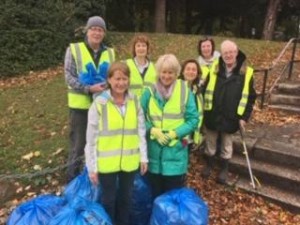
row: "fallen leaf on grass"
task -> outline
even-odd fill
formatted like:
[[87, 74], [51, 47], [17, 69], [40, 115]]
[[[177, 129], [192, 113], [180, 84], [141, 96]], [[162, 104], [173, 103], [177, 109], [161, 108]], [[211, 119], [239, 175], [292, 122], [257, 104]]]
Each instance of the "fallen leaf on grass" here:
[[42, 167], [39, 165], [34, 165], [33, 169], [36, 170], [40, 170], [38, 171], [42, 170]]
[[41, 155], [40, 151], [34, 151], [36, 152], [31, 152], [27, 154], [22, 156], [22, 159], [30, 161], [33, 157], [39, 157]]
[[28, 160], [28, 161], [34, 156], [33, 152], [31, 152], [27, 154], [23, 156], [22, 155], [22, 159]]
[[53, 153], [51, 154], [54, 156], [60, 154], [63, 150], [63, 148], [59, 148]]

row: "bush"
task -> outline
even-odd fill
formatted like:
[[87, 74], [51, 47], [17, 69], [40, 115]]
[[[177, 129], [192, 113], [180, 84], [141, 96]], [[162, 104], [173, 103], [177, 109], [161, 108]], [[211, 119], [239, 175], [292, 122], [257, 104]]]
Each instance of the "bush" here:
[[65, 47], [68, 41], [65, 34], [61, 33], [55, 33], [50, 31], [37, 29], [33, 30], [18, 29], [14, 30], [3, 31], [1, 35], [0, 42], [0, 46], [6, 46], [1, 48], [0, 61], [1, 61], [0, 68], [0, 77], [5, 77], [10, 76], [34, 69], [43, 69], [51, 66], [56, 65], [60, 62], [62, 62], [65, 49]]

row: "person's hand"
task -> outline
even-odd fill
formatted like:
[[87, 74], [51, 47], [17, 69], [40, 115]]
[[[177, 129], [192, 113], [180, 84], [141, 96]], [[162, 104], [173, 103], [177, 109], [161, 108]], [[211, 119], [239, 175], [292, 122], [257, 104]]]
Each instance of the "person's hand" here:
[[244, 120], [239, 120], [239, 125], [242, 132], [245, 132], [246, 121]]
[[147, 172], [148, 168], [148, 164], [144, 162], [141, 162], [140, 167], [140, 174], [143, 175]]
[[95, 85], [90, 86], [89, 91], [91, 93], [96, 93], [104, 91], [106, 87], [106, 85], [102, 83], [96, 83], [98, 84], [93, 84]]
[[94, 172], [90, 172], [92, 173], [89, 173], [89, 178], [90, 180], [93, 185], [98, 185], [99, 184], [98, 173]]
[[177, 138], [177, 135], [175, 131], [174, 130], [170, 130], [166, 135], [167, 136], [169, 140], [173, 140]]
[[161, 145], [166, 145], [169, 141], [169, 140], [166, 134], [164, 134], [160, 128], [158, 128], [152, 127], [150, 131], [151, 137], [152, 139], [156, 139]]

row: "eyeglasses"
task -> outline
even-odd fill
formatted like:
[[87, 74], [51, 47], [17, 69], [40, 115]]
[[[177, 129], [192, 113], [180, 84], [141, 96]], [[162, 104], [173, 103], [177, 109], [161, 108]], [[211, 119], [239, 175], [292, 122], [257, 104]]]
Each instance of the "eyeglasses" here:
[[100, 27], [94, 26], [92, 27], [91, 27], [88, 29], [94, 32], [98, 31], [99, 32], [104, 32], [104, 29]]

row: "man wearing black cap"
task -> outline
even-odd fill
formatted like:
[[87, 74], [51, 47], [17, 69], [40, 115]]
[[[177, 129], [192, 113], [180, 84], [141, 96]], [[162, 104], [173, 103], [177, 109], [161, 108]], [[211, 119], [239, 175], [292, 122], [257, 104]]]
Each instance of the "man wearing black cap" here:
[[70, 148], [68, 160], [67, 175], [67, 180], [70, 181], [79, 174], [82, 166], [82, 157], [84, 153], [84, 149], [86, 142], [86, 135], [88, 110], [92, 102], [92, 95], [99, 92], [103, 91], [105, 87], [105, 80], [94, 79], [96, 75], [103, 73], [102, 69], [104, 65], [108, 65], [115, 60], [114, 50], [106, 46], [102, 43], [106, 32], [106, 25], [104, 20], [98, 16], [93, 16], [88, 19], [85, 29], [86, 35], [84, 42], [75, 43], [71, 43], [66, 52], [64, 64], [65, 75], [65, 79], [68, 86], [68, 104], [70, 111], [69, 117], [70, 119]]

